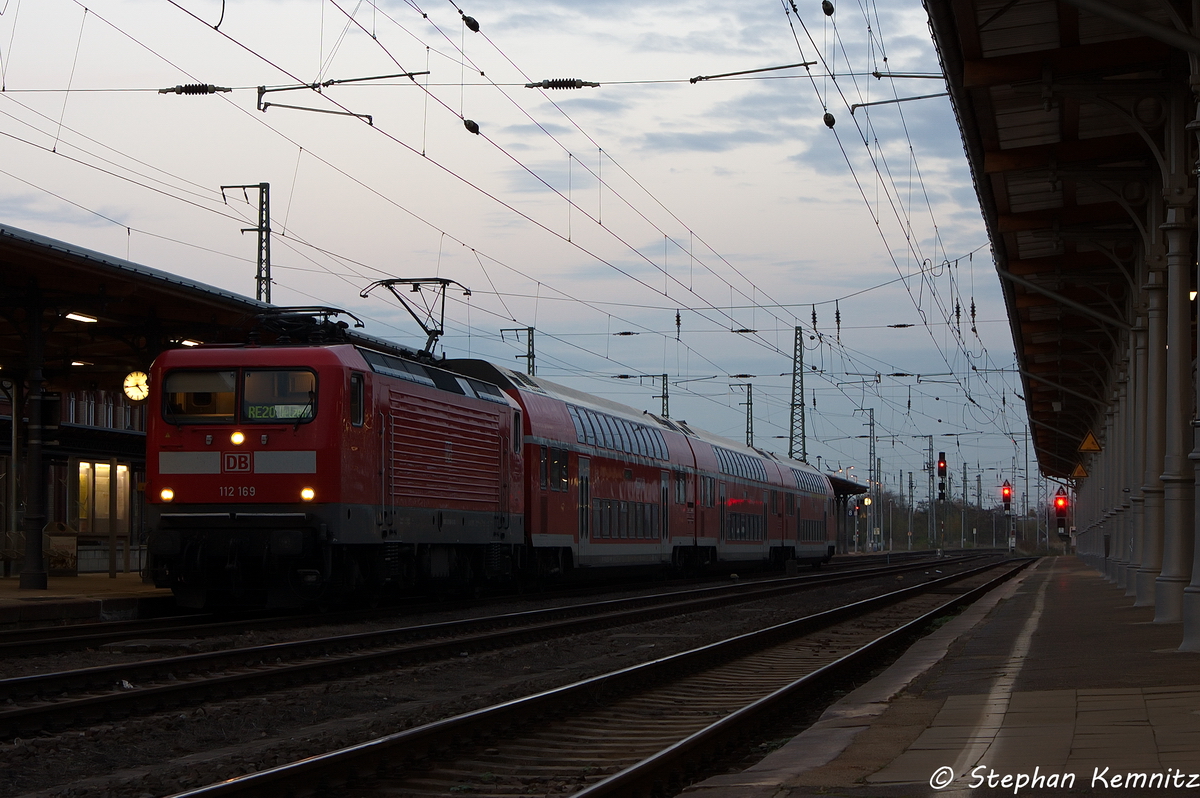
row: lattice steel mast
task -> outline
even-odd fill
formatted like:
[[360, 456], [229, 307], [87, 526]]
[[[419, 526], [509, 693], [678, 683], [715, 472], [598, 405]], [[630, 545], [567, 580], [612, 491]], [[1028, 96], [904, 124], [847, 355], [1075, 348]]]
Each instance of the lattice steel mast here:
[[[788, 455], [790, 459], [798, 459], [807, 463], [804, 396], [803, 331], [798, 325], [795, 329], [793, 375], [790, 414], [789, 447]], [[797, 438], [799, 442], [799, 457], [797, 458]]]

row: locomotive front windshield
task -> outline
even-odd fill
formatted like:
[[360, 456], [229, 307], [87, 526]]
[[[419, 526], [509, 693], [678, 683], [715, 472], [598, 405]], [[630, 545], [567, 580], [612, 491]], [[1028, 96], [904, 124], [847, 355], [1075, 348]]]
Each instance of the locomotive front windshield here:
[[[240, 387], [237, 370], [175, 371], [165, 376], [163, 415], [165, 420], [174, 424], [190, 424], [306, 422], [315, 418], [317, 382], [315, 373], [308, 370], [247, 370], [241, 374]], [[239, 417], [238, 387], [241, 394]]]
[[292, 422], [311, 420], [315, 414], [316, 390], [316, 374], [306, 370], [255, 370], [244, 373], [242, 412], [246, 422], [269, 422], [283, 420]]
[[236, 407], [235, 397], [236, 370], [214, 370], [210, 371], [178, 371], [168, 374], [164, 382], [164, 418], [173, 423], [231, 423], [235, 421]]

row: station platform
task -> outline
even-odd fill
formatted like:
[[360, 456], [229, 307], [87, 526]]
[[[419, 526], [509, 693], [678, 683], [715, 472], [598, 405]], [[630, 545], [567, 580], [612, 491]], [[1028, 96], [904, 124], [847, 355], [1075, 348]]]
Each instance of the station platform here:
[[1177, 651], [1183, 632], [1180, 624], [1153, 624], [1153, 608], [1132, 607], [1133, 600], [1078, 558], [1067, 556], [1044, 558], [921, 641], [877, 677], [832, 705], [816, 724], [744, 772], [710, 778], [683, 793], [690, 798], [805, 798], [830, 795], [862, 797], [1064, 794], [1099, 795], [1200, 794], [1200, 654]]
[[143, 583], [141, 575], [136, 573], [119, 573], [113, 579], [106, 573], [48, 578], [48, 590], [20, 590], [18, 576], [0, 578], [0, 630], [17, 628], [164, 616], [174, 610], [174, 599], [170, 590], [157, 588], [153, 584]]

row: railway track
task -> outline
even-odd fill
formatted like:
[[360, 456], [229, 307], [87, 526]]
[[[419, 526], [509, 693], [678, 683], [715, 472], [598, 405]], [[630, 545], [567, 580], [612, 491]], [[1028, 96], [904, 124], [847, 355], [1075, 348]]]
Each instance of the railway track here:
[[505, 796], [547, 789], [588, 798], [668, 794], [711, 764], [713, 757], [820, 690], [912, 637], [933, 619], [977, 598], [1030, 563], [989, 565], [569, 685], [404, 731], [334, 752], [177, 794], [174, 798], [225, 798], [232, 796], [294, 796], [337, 794], [357, 797], [447, 795]]
[[[403, 605], [360, 610], [306, 614], [268, 615], [260, 612], [239, 614], [235, 617], [224, 617], [211, 613], [182, 614], [158, 618], [7, 630], [0, 630], [0, 658], [45, 654], [99, 647], [130, 640], [156, 640], [242, 634], [248, 631], [259, 632], [382, 620], [438, 610], [484, 607], [496, 600], [496, 595], [483, 600], [421, 600], [408, 602]], [[672, 581], [590, 584], [573, 585], [562, 589], [510, 595], [509, 599], [543, 600], [581, 598], [619, 591], [632, 591], [711, 584], [727, 577], [712, 576], [702, 579], [680, 579]], [[821, 576], [839, 573], [861, 573], [865, 569], [893, 565], [954, 561], [959, 556], [981, 556], [981, 551], [947, 553], [950, 560], [934, 558], [929, 552], [903, 552], [857, 557], [854, 562], [841, 561], [830, 564]]]
[[[784, 595], [798, 591], [928, 568], [924, 562], [832, 574], [818, 574], [639, 597], [313, 639], [208, 652], [0, 680], [0, 714], [0, 736], [11, 737], [44, 730], [59, 730], [99, 721], [324, 680], [500, 648]], [[961, 560], [941, 560], [947, 567]]]

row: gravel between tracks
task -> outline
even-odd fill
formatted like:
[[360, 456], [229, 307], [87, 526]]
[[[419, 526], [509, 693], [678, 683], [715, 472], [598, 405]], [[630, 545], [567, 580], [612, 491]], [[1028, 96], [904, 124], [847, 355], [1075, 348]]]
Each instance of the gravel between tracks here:
[[[860, 585], [817, 588], [789, 596], [579, 635], [347, 679], [129, 719], [59, 733], [0, 743], [0, 794], [97, 798], [151, 798], [266, 768], [673, 653], [912, 584], [928, 578], [918, 571], [903, 576], [882, 577]], [[42, 672], [129, 660], [128, 655], [84, 652], [29, 659], [20, 664], [25, 672]], [[238, 646], [314, 636], [307, 631], [256, 634], [251, 642], [239, 637]], [[562, 784], [530, 780], [527, 795], [561, 795]], [[321, 634], [360, 631], [360, 625], [338, 629], [323, 628]], [[445, 619], [445, 614], [430, 614], [406, 623]], [[947, 573], [970, 566], [938, 567]]]

